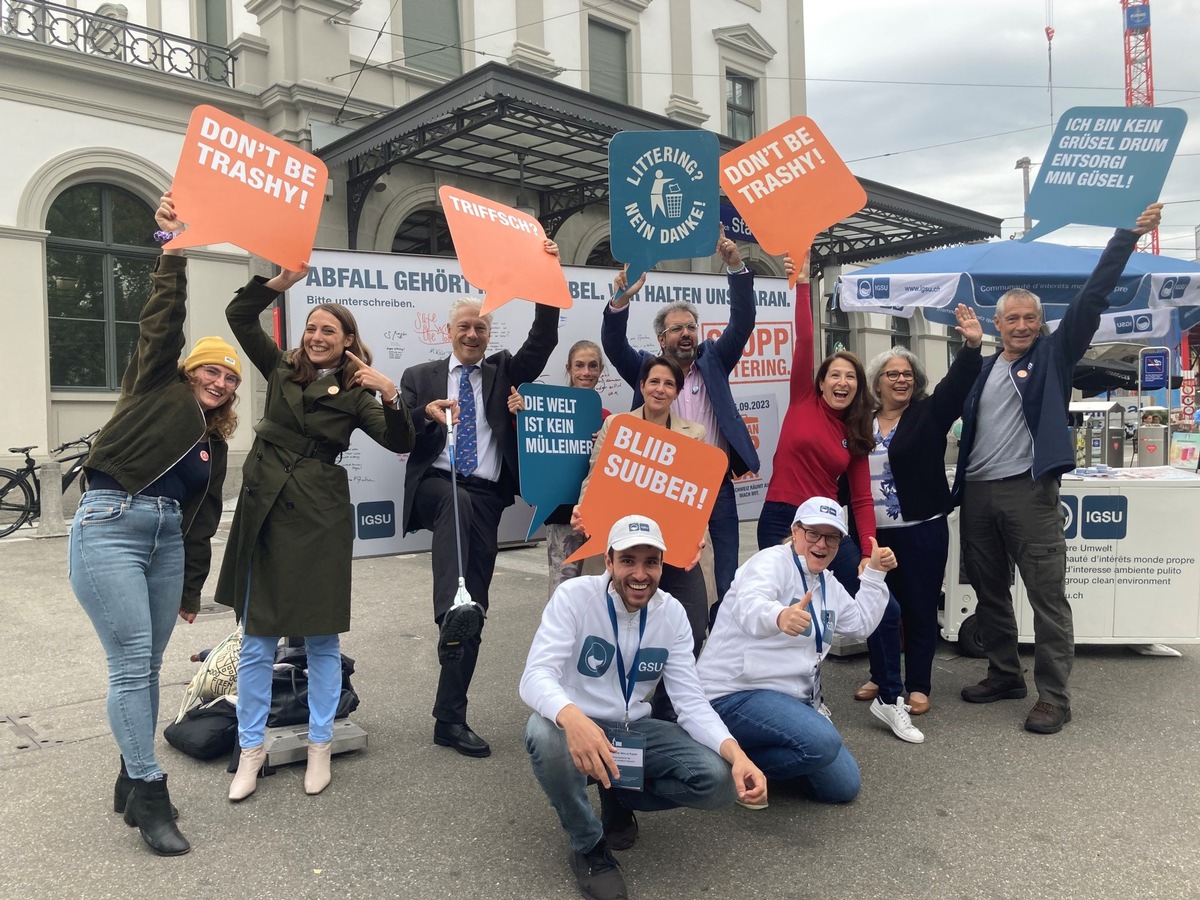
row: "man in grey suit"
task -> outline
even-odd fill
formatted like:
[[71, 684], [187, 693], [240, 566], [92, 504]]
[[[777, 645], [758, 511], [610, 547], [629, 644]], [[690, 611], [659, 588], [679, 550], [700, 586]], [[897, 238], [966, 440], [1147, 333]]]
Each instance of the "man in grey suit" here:
[[[491, 334], [491, 316], [481, 316], [481, 303], [473, 299], [460, 299], [451, 306], [448, 325], [452, 352], [449, 358], [406, 368], [399, 390], [412, 415], [417, 440], [407, 462], [402, 520], [405, 533], [422, 529], [433, 531], [432, 561], [435, 620], [441, 628], [439, 644], [440, 675], [433, 712], [435, 719], [434, 742], [473, 757], [488, 757], [491, 748], [466, 723], [467, 693], [478, 657], [489, 586], [495, 564], [499, 519], [519, 490], [515, 424], [506, 404], [511, 388], [539, 377], [558, 340], [559, 309], [538, 304], [527, 338], [517, 352], [486, 353]], [[454, 505], [457, 500], [465, 586], [476, 606], [452, 606], [458, 587]], [[449, 451], [445, 416], [448, 409], [456, 424], [456, 459]], [[451, 466], [456, 465], [457, 499], [451, 478]], [[547, 251], [557, 255], [557, 246], [547, 240]]]

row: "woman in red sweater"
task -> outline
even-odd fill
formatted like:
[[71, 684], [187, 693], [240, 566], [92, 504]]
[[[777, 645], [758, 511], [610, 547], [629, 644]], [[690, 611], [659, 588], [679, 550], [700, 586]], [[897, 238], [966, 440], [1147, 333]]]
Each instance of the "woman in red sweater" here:
[[[793, 363], [791, 370], [789, 405], [784, 416], [773, 461], [773, 472], [757, 527], [758, 545], [761, 550], [787, 539], [795, 512], [801, 503], [814, 496], [838, 497], [838, 479], [847, 475], [858, 538], [857, 544], [850, 538], [843, 540], [831, 570], [847, 590], [856, 591], [862, 548], [870, 548], [875, 529], [868, 457], [874, 446], [872, 427], [872, 404], [862, 363], [852, 352], [838, 351], [821, 362], [814, 381], [809, 378], [814, 366], [813, 329], [807, 254], [799, 271], [805, 275], [797, 285]], [[788, 256], [784, 267], [790, 278], [796, 264]]]

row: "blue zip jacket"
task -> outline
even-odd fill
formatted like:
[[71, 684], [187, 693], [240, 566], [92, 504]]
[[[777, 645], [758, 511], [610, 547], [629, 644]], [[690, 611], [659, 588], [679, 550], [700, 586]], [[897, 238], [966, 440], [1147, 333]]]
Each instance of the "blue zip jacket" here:
[[[1057, 329], [1051, 335], [1038, 337], [1022, 357], [1015, 361], [1010, 370], [1010, 377], [1020, 396], [1024, 421], [1032, 437], [1033, 453], [1032, 478], [1037, 479], [1049, 474], [1057, 476], [1076, 467], [1074, 449], [1069, 438], [1068, 413], [1074, 367], [1088, 348], [1099, 326], [1101, 314], [1109, 308], [1109, 298], [1140, 236], [1132, 231], [1117, 229], [1086, 284], [1070, 304]], [[987, 358], [964, 405], [962, 436], [952, 497], [954, 506], [961, 504], [966, 466], [974, 443], [980, 395], [999, 354]]]

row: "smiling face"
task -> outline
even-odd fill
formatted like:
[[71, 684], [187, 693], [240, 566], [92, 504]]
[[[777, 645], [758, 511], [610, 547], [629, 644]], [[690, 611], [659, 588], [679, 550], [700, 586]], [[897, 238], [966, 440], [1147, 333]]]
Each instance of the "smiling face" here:
[[646, 606], [657, 590], [662, 571], [662, 551], [656, 547], [648, 545], [638, 545], [620, 550], [610, 550], [606, 555], [606, 567], [611, 577], [614, 589], [623, 602], [627, 611], [633, 612]]
[[217, 409], [230, 401], [242, 381], [230, 368], [218, 365], [202, 365], [189, 372], [187, 377], [198, 403], [205, 412]]
[[793, 545], [798, 555], [804, 556], [808, 571], [813, 574], [821, 573], [831, 564], [837, 552], [842, 535], [837, 529], [825, 524], [808, 526], [795, 522], [792, 526]]
[[656, 419], [665, 417], [669, 412], [672, 404], [677, 396], [679, 387], [672, 372], [667, 366], [658, 365], [651, 368], [641, 386], [641, 391], [647, 418]]
[[574, 352], [568, 362], [566, 367], [571, 386], [586, 389], [595, 389], [603, 369], [599, 352], [591, 348], [585, 347]]
[[1005, 357], [1010, 360], [1017, 359], [1027, 351], [1038, 336], [1042, 322], [1042, 318], [1036, 302], [1028, 297], [1015, 296], [1004, 299], [1002, 311], [993, 318], [1000, 336]]
[[885, 411], [903, 410], [912, 399], [915, 382], [915, 376], [911, 363], [905, 358], [897, 356], [888, 359], [880, 372], [876, 385], [876, 392]]
[[315, 309], [308, 317], [301, 345], [307, 357], [314, 367], [318, 369], [334, 368], [340, 365], [344, 351], [353, 343], [353, 336], [346, 334], [340, 321], [331, 313], [322, 309]]
[[450, 337], [453, 351], [457, 359], [467, 366], [479, 363], [484, 357], [490, 338], [490, 325], [487, 319], [480, 316], [480, 307], [469, 304], [465, 304], [456, 308], [449, 325]]
[[662, 354], [676, 360], [686, 372], [695, 358], [698, 340], [698, 325], [694, 316], [685, 310], [673, 310], [664, 318], [663, 331], [658, 337]]
[[839, 358], [834, 358], [819, 384], [820, 394], [828, 406], [836, 411], [844, 411], [850, 406], [859, 388], [857, 374], [854, 366], [846, 360]]

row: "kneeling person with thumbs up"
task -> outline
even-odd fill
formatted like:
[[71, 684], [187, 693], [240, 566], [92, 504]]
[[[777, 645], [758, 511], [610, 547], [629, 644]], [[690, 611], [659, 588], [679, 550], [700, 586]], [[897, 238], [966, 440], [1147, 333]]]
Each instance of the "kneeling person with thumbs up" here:
[[[797, 508], [788, 542], [761, 550], [739, 568], [697, 666], [707, 697], [735, 739], [769, 780], [805, 779], [817, 800], [830, 803], [848, 802], [858, 794], [861, 782], [858, 767], [823, 708], [820, 686], [820, 667], [835, 634], [864, 639], [872, 633], [889, 602], [884, 574], [897, 565], [894, 553], [872, 542], [872, 554], [861, 576], [859, 593], [852, 597], [827, 570], [847, 529], [841, 507], [831, 498], [813, 497]], [[762, 809], [766, 804], [741, 804]]]

